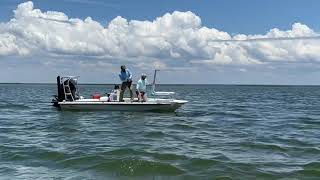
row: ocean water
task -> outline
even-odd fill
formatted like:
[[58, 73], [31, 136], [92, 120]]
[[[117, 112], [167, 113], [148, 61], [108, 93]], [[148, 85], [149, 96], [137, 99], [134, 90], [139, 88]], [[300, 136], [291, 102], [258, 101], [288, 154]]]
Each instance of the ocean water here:
[[[130, 112], [61, 112], [50, 105], [51, 96], [56, 93], [56, 86], [52, 84], [0, 84], [0, 179], [185, 179], [320, 179], [320, 86], [246, 86], [224, 85], [186, 85], [182, 86], [168, 85], [159, 86], [160, 90], [174, 91], [178, 93], [177, 98], [190, 101], [174, 113]], [[112, 86], [102, 85], [85, 85], [80, 87], [83, 95], [89, 95], [96, 92], [105, 92]]]

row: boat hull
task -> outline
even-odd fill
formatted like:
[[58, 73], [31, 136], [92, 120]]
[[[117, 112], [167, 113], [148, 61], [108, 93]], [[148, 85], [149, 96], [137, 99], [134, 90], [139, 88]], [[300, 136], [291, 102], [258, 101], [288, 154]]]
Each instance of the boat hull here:
[[167, 102], [117, 102], [95, 101], [71, 101], [59, 102], [59, 103], [61, 110], [74, 110], [78, 111], [93, 110], [117, 111], [158, 111], [173, 112], [184, 104], [186, 103], [186, 101], [178, 100], [173, 100], [175, 101]]

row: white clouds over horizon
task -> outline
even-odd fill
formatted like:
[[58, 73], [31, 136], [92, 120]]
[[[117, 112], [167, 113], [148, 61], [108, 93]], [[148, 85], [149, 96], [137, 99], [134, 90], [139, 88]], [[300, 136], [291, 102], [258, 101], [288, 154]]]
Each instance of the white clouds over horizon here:
[[39, 56], [46, 57], [77, 59], [76, 57], [87, 57], [91, 59], [96, 59], [107, 64], [116, 59], [127, 61], [133, 60], [137, 67], [142, 67], [146, 64], [153, 66], [165, 68], [167, 63], [176, 66], [198, 66], [204, 65], [209, 66], [222, 65], [238, 65], [242, 66], [281, 63], [320, 63], [320, 41], [318, 40], [272, 41], [234, 42], [218, 42], [214, 40], [245, 40], [255, 38], [283, 38], [306, 37], [316, 37], [320, 34], [302, 23], [296, 23], [292, 25], [292, 29], [284, 31], [276, 28], [269, 30], [266, 34], [250, 35], [239, 34], [233, 35], [223, 31], [203, 26], [200, 17], [189, 11], [168, 13], [151, 21], [128, 20], [120, 16], [115, 18], [105, 26], [89, 17], [85, 19], [70, 18], [62, 12], [49, 11], [45, 12], [35, 8], [31, 1], [19, 4], [14, 13], [14, 17], [8, 22], [0, 22], [0, 57], [9, 57], [14, 56], [20, 58]]

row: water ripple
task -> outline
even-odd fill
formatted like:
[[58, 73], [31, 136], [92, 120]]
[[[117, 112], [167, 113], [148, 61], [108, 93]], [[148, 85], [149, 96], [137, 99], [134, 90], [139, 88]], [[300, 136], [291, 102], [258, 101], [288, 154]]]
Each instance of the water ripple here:
[[[49, 105], [51, 95], [55, 93], [55, 85], [39, 85], [35, 84], [5, 85], [0, 85], [0, 170], [1, 178], [8, 179], [126, 179], [286, 179], [317, 179], [320, 175], [319, 111], [320, 107], [320, 92], [318, 86], [233, 86], [213, 85], [159, 86], [159, 90], [169, 90], [176, 91], [178, 98], [190, 101], [175, 113], [95, 112], [68, 112], [58, 111]], [[83, 95], [89, 95], [93, 92], [99, 91], [104, 92], [113, 86], [101, 85], [86, 85], [81, 87]]]

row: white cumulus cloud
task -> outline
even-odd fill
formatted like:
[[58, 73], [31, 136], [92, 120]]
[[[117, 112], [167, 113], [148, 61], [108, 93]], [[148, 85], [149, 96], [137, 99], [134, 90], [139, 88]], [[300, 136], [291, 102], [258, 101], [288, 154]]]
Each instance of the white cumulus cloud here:
[[[166, 63], [197, 65], [198, 64], [212, 65], [223, 64], [246, 65], [285, 62], [320, 62], [320, 40], [303, 37], [316, 37], [320, 34], [306, 25], [299, 23], [293, 24], [291, 30], [272, 29], [265, 34], [250, 35], [240, 34], [233, 36], [226, 32], [203, 26], [200, 17], [190, 11], [167, 13], [151, 21], [128, 20], [120, 16], [116, 17], [105, 26], [89, 17], [85, 19], [70, 18], [62, 12], [49, 11], [43, 12], [39, 9], [35, 9], [33, 3], [29, 1], [19, 5], [14, 12], [14, 17], [8, 22], [0, 23], [0, 56], [13, 56], [24, 57], [29, 56], [64, 57], [68, 56], [73, 57], [83, 56], [93, 59], [105, 60], [107, 64], [110, 59], [122, 59], [139, 61], [138, 67], [149, 61], [156, 66], [166, 67]], [[295, 38], [301, 37], [293, 41], [284, 40], [274, 41], [278, 38]], [[272, 39], [268, 41], [235, 41], [238, 40], [264, 39]], [[215, 40], [228, 40], [219, 42]]]

